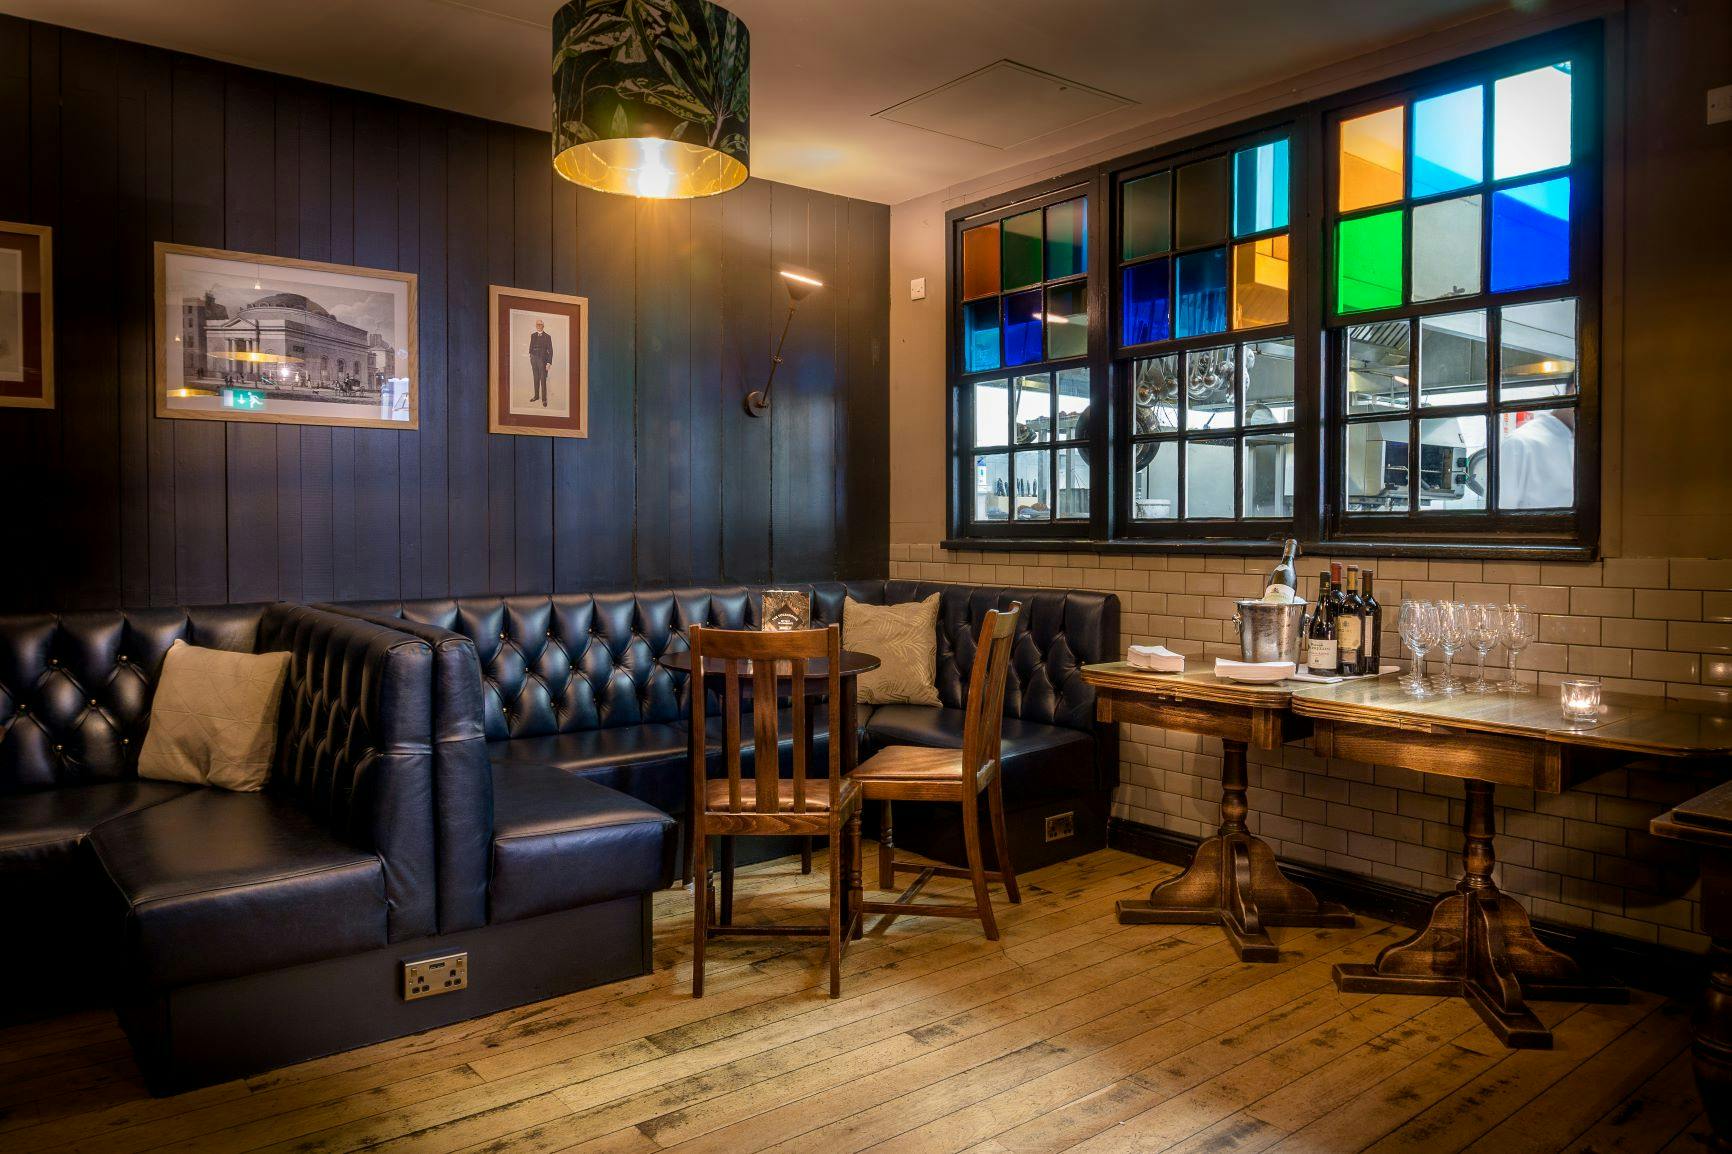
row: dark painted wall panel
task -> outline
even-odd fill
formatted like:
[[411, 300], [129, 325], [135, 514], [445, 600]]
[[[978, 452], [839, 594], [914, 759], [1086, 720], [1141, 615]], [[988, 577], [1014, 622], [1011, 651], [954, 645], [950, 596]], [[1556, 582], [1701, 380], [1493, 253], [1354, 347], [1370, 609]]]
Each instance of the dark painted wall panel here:
[[[553, 175], [543, 134], [0, 16], [0, 153], [26, 161], [0, 166], [0, 217], [55, 227], [60, 407], [50, 412], [0, 409], [0, 478], [14, 498], [9, 563], [0, 569], [0, 609], [526, 591], [659, 583], [884, 575], [887, 569], [887, 208], [760, 180], [705, 202], [640, 202], [579, 190]], [[417, 272], [421, 429], [410, 433], [156, 419], [152, 245], [157, 239]], [[591, 299], [590, 439], [515, 438], [487, 433], [488, 283], [585, 294]], [[788, 303], [776, 269], [806, 267], [827, 281], [796, 317], [770, 420], [746, 417], [742, 397], [762, 385]]]

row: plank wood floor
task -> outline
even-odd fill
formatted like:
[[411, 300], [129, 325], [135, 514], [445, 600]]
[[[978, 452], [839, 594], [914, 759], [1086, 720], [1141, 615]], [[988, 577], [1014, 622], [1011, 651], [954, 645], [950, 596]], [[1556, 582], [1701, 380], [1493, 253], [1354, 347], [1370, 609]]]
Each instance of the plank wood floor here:
[[[748, 940], [712, 944], [706, 999], [690, 999], [690, 896], [676, 889], [657, 897], [655, 973], [642, 978], [162, 1100], [147, 1096], [112, 1017], [94, 1013], [0, 1031], [0, 1150], [505, 1152], [643, 1154], [664, 1151], [976, 1152], [1075, 1151], [1706, 1151], [1706, 1125], [1691, 1082], [1688, 1015], [1681, 1006], [1638, 991], [1627, 1006], [1541, 1005], [1558, 1041], [1552, 1052], [1508, 1052], [1459, 1000], [1339, 994], [1329, 979], [1334, 962], [1367, 960], [1404, 931], [1367, 919], [1356, 929], [1276, 931], [1283, 958], [1277, 965], [1238, 964], [1216, 927], [1118, 926], [1112, 905], [1176, 871], [1120, 852], [1105, 851], [1027, 875], [1021, 906], [999, 905], [1003, 941], [989, 944], [971, 922], [907, 918], [871, 931], [846, 956], [842, 999], [823, 996], [822, 946]], [[796, 905], [820, 916], [822, 856], [811, 879], [788, 860], [741, 870], [739, 916], [760, 918]]]

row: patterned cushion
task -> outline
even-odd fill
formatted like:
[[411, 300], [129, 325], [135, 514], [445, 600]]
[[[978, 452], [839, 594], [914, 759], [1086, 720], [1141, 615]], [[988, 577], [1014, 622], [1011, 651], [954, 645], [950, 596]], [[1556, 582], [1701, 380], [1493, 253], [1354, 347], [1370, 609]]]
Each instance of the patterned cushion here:
[[196, 647], [177, 639], [168, 650], [139, 761], [139, 777], [212, 786], [238, 791], [259, 791], [266, 782], [276, 744], [280, 703], [290, 661], [289, 652], [251, 654]]
[[858, 702], [875, 705], [904, 704], [935, 706], [942, 704], [936, 686], [937, 662], [937, 619], [940, 597], [936, 592], [923, 601], [883, 606], [872, 605], [849, 598], [845, 601], [843, 616], [844, 644], [847, 649], [868, 653], [880, 659], [880, 667], [858, 677]]

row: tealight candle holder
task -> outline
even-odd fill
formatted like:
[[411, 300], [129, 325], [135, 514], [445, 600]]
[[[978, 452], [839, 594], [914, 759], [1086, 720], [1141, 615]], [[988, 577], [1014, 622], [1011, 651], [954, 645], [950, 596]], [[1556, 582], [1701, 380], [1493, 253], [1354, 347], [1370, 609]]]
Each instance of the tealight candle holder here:
[[1573, 722], [1587, 722], [1598, 720], [1601, 702], [1601, 685], [1599, 681], [1586, 679], [1563, 680], [1560, 687], [1562, 712], [1566, 720]]

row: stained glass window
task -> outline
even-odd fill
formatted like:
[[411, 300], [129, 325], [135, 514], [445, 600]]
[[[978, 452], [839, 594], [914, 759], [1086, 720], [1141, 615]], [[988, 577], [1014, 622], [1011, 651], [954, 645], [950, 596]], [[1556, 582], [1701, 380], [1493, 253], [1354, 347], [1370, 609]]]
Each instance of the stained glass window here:
[[1338, 309], [1342, 312], [1364, 311], [1402, 304], [1403, 242], [1403, 209], [1343, 220], [1338, 224], [1336, 257]]
[[1227, 300], [1226, 251], [1223, 247], [1180, 255], [1176, 264], [1176, 303], [1175, 335], [1180, 338], [1221, 332], [1227, 328]]
[[1177, 214], [1176, 241], [1179, 248], [1218, 243], [1226, 238], [1228, 229], [1228, 190], [1230, 186], [1227, 158], [1223, 156], [1181, 167], [1177, 173]]
[[1412, 261], [1412, 300], [1419, 301], [1478, 294], [1481, 290], [1481, 196], [1475, 195], [1416, 205], [1413, 210]]
[[1494, 293], [1562, 283], [1570, 276], [1570, 178], [1561, 178], [1500, 190], [1493, 195], [1491, 251], [1491, 288]]
[[1172, 337], [1171, 306], [1170, 261], [1165, 257], [1126, 267], [1123, 271], [1121, 303], [1123, 345], [1135, 345], [1167, 340]]
[[1415, 102], [1413, 113], [1413, 136], [1411, 182], [1411, 195], [1417, 197], [1449, 192], [1479, 184], [1483, 178], [1484, 89], [1477, 85]]
[[1234, 170], [1234, 235], [1241, 236], [1287, 227], [1289, 220], [1289, 146], [1286, 138], [1236, 152]]
[[1167, 252], [1171, 246], [1171, 171], [1162, 171], [1154, 174], [1127, 182], [1123, 187], [1121, 205], [1122, 257], [1127, 260]]
[[1088, 222], [1087, 197], [1078, 196], [1023, 211], [1010, 210], [1002, 219], [959, 227], [956, 306], [959, 310], [957, 366], [962, 373], [984, 372], [1088, 355], [1087, 280]]
[[1391, 203], [1401, 199], [1404, 192], [1404, 141], [1405, 107], [1398, 106], [1343, 121], [1340, 126], [1338, 208], [1343, 212]]
[[1232, 327], [1237, 329], [1286, 324], [1289, 318], [1289, 255], [1287, 234], [1235, 244], [1233, 251], [1233, 308]]
[[1572, 108], [1571, 68], [1568, 61], [1501, 78], [1495, 83], [1495, 127], [1493, 141], [1493, 176], [1501, 180], [1569, 165], [1572, 158], [1571, 112]]

